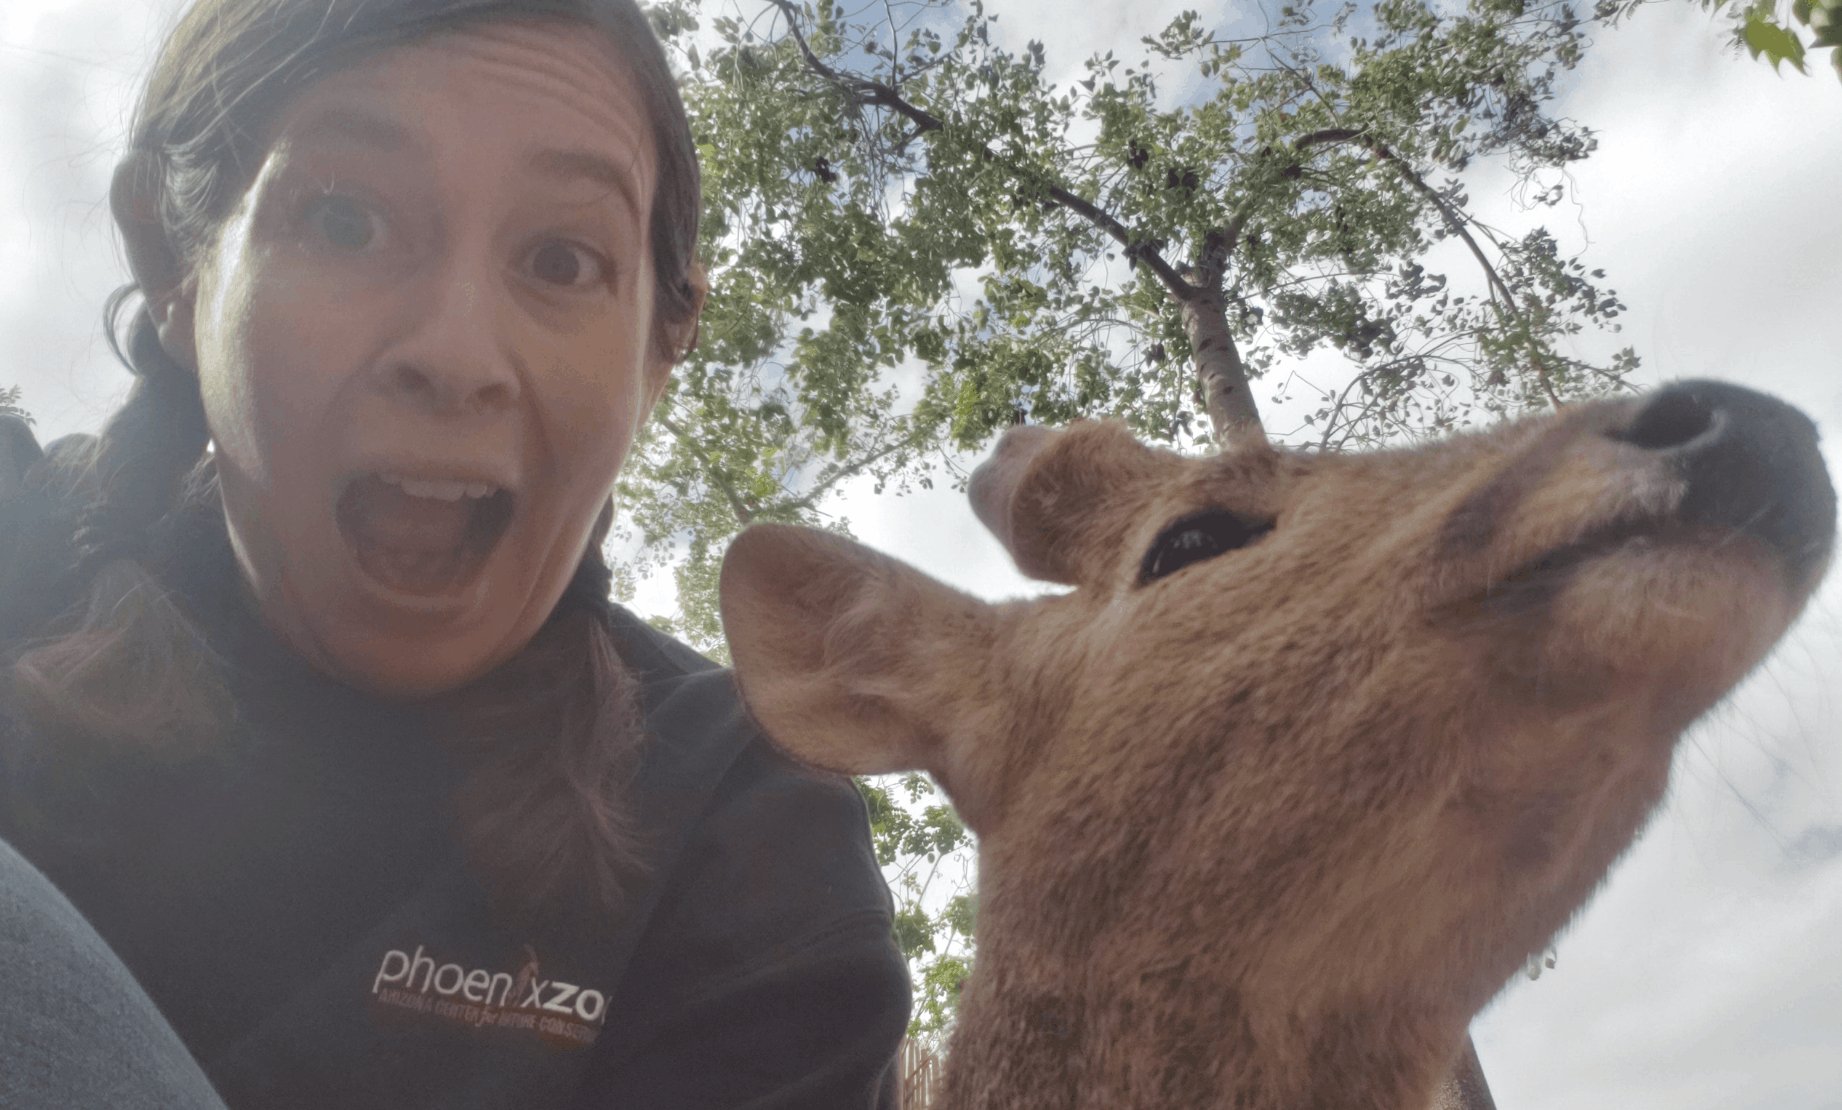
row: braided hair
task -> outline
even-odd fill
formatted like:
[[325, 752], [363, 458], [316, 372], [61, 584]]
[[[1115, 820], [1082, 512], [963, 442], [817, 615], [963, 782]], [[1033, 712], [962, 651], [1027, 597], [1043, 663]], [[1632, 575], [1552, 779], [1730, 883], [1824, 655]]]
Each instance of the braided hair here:
[[[23, 653], [14, 665], [16, 684], [27, 716], [52, 732], [72, 734], [74, 750], [61, 753], [61, 761], [82, 766], [127, 747], [165, 760], [196, 755], [213, 743], [232, 714], [220, 670], [202, 636], [144, 564], [151, 526], [166, 516], [206, 451], [208, 433], [196, 378], [173, 361], [161, 347], [151, 319], [142, 314], [135, 323], [123, 360], [136, 375], [128, 397], [67, 478], [87, 501], [77, 514], [72, 575], [80, 598], [62, 635]], [[123, 302], [112, 297], [111, 312]]]
[[[654, 338], [660, 353], [675, 362], [693, 341], [704, 280], [694, 257], [700, 204], [695, 148], [674, 79], [649, 22], [633, 0], [195, 0], [162, 51], [136, 116], [125, 173], [133, 192], [130, 219], [158, 226], [152, 250], [168, 269], [192, 273], [261, 161], [263, 124], [289, 97], [332, 67], [432, 32], [536, 15], [577, 19], [603, 32], [634, 78], [660, 161], [649, 234], [656, 278]], [[196, 623], [150, 569], [153, 538], [185, 513], [220, 512], [198, 378], [163, 349], [153, 314], [135, 312], [123, 350], [115, 323], [138, 289], [130, 285], [111, 298], [104, 315], [110, 341], [135, 378], [130, 394], [68, 477], [83, 501], [73, 536], [75, 604], [51, 639], [21, 654], [14, 664], [15, 686], [41, 749], [8, 755], [69, 768], [72, 775], [129, 751], [168, 762], [190, 759], [221, 744], [237, 718], [222, 668]], [[461, 838], [506, 905], [537, 913], [562, 902], [617, 903], [646, 866], [627, 791], [642, 745], [635, 682], [620, 656], [600, 549], [613, 513], [609, 504], [570, 587], [529, 645], [492, 672], [429, 706], [447, 714], [465, 775], [453, 799]]]
[[612, 628], [611, 572], [599, 554], [614, 512], [610, 500], [597, 523], [587, 552], [555, 610], [528, 646], [496, 670], [446, 700], [449, 718], [457, 725], [454, 742], [468, 770], [453, 799], [469, 856], [495, 881], [502, 904], [520, 908], [569, 908], [553, 904], [564, 891], [572, 892], [571, 903], [610, 903], [647, 869], [646, 851], [630, 806], [622, 805], [638, 766], [643, 736], [636, 682], [622, 660]]

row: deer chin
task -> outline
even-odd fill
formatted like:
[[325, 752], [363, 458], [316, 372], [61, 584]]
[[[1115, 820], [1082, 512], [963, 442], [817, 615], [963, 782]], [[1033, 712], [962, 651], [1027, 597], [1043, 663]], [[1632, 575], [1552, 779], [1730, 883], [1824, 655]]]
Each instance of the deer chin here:
[[451, 597], [465, 592], [476, 580], [507, 531], [515, 511], [515, 499], [509, 491], [500, 489], [483, 496], [463, 496], [452, 499], [411, 494], [401, 484], [374, 473], [352, 478], [337, 500], [334, 517], [346, 546], [361, 573], [387, 593], [422, 598]]

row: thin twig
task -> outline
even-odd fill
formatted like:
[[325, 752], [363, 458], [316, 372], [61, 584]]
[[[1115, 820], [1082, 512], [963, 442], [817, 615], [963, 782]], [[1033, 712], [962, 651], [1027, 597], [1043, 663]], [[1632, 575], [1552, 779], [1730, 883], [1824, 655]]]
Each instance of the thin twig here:
[[790, 0], [769, 0], [788, 20], [789, 30], [810, 67], [845, 92], [857, 103], [888, 107], [914, 122], [921, 133], [944, 129], [944, 121], [909, 102], [892, 86], [852, 75], [841, 74], [824, 63], [811, 48], [800, 29], [798, 22], [798, 7]]
[[[1449, 230], [1460, 237], [1483, 269], [1492, 288], [1493, 296], [1500, 292], [1502, 310], [1520, 328], [1527, 331], [1527, 324], [1516, 306], [1514, 295], [1460, 218], [1437, 192], [1409, 165], [1384, 144], [1375, 139], [1365, 143], [1377, 157], [1393, 164], [1406, 180], [1439, 210]], [[1553, 385], [1549, 372], [1531, 333], [1527, 337], [1530, 358], [1537, 372], [1537, 378], [1552, 404], [1558, 409], [1564, 405]]]
[[812, 490], [798, 498], [774, 506], [776, 511], [793, 510], [810, 507], [827, 491], [839, 482], [860, 473], [873, 464], [896, 452], [913, 446], [922, 437], [917, 433], [896, 442], [853, 463], [839, 468], [818, 481]]

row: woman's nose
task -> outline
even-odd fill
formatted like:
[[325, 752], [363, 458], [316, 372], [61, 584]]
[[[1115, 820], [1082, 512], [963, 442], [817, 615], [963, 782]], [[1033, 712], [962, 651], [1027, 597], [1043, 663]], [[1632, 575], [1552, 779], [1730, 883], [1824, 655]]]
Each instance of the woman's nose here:
[[384, 389], [395, 398], [434, 415], [486, 414], [510, 408], [522, 392], [515, 357], [500, 326], [506, 306], [500, 302], [510, 295], [487, 265], [449, 258], [411, 299], [412, 321], [407, 339], [382, 368]]

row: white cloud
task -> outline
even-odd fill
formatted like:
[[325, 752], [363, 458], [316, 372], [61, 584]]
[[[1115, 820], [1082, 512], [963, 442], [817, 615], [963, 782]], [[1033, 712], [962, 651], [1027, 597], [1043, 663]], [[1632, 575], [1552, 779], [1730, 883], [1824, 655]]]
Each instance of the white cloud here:
[[6, 357], [0, 385], [23, 385], [25, 406], [38, 418], [41, 439], [98, 426], [129, 383], [102, 341], [100, 313], [104, 297], [125, 280], [106, 203], [109, 174], [125, 143], [128, 117], [139, 80], [150, 64], [152, 50], [170, 19], [171, 2], [125, 3], [120, 0], [68, 0], [50, 3], [12, 0], [0, 49], [0, 186], [0, 243], [8, 263], [0, 284], [0, 350]]

